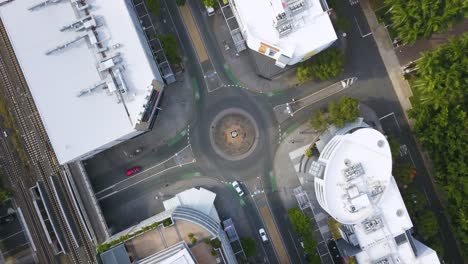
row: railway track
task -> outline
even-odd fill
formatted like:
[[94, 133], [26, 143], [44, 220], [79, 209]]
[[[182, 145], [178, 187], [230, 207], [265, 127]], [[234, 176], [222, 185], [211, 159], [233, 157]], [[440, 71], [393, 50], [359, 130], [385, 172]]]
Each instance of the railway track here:
[[[54, 215], [56, 215], [60, 226], [60, 230], [64, 235], [71, 263], [94, 263], [95, 249], [93, 244], [85, 234], [85, 228], [79, 220], [79, 214], [71, 204], [70, 196], [66, 193], [65, 184], [62, 172], [56, 158], [35, 105], [28, 89], [22, 72], [7, 36], [3, 23], [0, 22], [0, 32], [3, 49], [6, 49], [8, 56], [3, 56], [0, 60], [0, 76], [4, 81], [5, 85], [3, 93], [12, 106], [10, 109], [18, 126], [18, 132], [21, 136], [27, 155], [29, 158], [31, 171], [36, 175], [36, 180], [42, 181], [50, 198]], [[72, 215], [72, 220], [77, 228], [83, 247], [78, 245], [67, 220], [60, 210], [60, 203], [67, 207]], [[59, 183], [58, 189], [64, 190], [65, 197], [65, 201], [59, 202], [53, 191], [51, 175], [56, 175]], [[22, 180], [22, 174], [14, 174], [14, 176], [23, 187], [27, 188]], [[26, 190], [21, 190], [25, 200], [31, 200]], [[46, 250], [49, 255], [50, 258], [50, 252]], [[32, 206], [27, 209], [33, 209]], [[49, 260], [56, 259], [54, 257]]]

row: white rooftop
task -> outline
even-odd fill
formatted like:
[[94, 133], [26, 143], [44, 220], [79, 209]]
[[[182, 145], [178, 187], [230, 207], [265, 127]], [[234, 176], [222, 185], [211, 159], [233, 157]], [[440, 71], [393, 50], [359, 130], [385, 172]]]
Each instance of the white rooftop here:
[[291, 65], [294, 64], [315, 54], [327, 47], [337, 39], [336, 34], [328, 14], [323, 9], [319, 0], [230, 0], [235, 3], [235, 9], [238, 15], [238, 22], [248, 46], [252, 49], [278, 60], [281, 54], [291, 57], [285, 64]]
[[[152, 80], [162, 80], [157, 67], [152, 59], [137, 20], [133, 17], [132, 8], [126, 0], [86, 0], [91, 7], [89, 17], [82, 11], [78, 11], [76, 0], [21, 0], [8, 3], [0, 7], [0, 16], [5, 26], [22, 70], [58, 159], [61, 164], [65, 163], [97, 150], [106, 148], [118, 140], [123, 140], [141, 133], [134, 129], [152, 90]], [[98, 51], [99, 42], [106, 55], [105, 60]], [[91, 33], [92, 25], [96, 27], [96, 36]], [[49, 4], [32, 8], [42, 2]], [[64, 28], [73, 23], [75, 27]], [[113, 66], [111, 75], [108, 68]], [[83, 19], [80, 23], [76, 23], [78, 19]]]
[[[328, 213], [340, 222], [349, 224], [358, 222], [363, 220], [373, 213], [375, 206], [380, 203], [381, 193], [373, 195], [372, 193], [380, 189], [385, 190], [391, 178], [392, 163], [392, 159], [389, 146], [385, 137], [376, 130], [368, 128], [360, 129], [353, 133], [340, 136], [335, 136], [327, 145], [321, 153], [319, 160], [327, 164], [325, 169], [324, 176], [325, 183], [324, 188], [324, 194]], [[357, 168], [353, 173], [353, 167]]]
[[[350, 240], [357, 241], [362, 251], [355, 256], [359, 264], [377, 264], [417, 263], [426, 264], [439, 263], [437, 255], [434, 251], [408, 235], [406, 231], [413, 227], [412, 223], [394, 178], [391, 174], [392, 168], [392, 159], [388, 142], [383, 134], [371, 128], [362, 128], [348, 134], [334, 136], [321, 151], [318, 162], [326, 167], [323, 175], [317, 174], [314, 179], [317, 198], [322, 206], [331, 216], [351, 229], [354, 237]], [[420, 247], [413, 250], [410, 240], [417, 242]]]
[[220, 220], [215, 207], [214, 202], [217, 194], [203, 188], [192, 188], [183, 191], [177, 194], [173, 197], [167, 200], [163, 201], [163, 203], [165, 210], [173, 210], [179, 206], [183, 206], [195, 209], [209, 216], [213, 219], [219, 222]]

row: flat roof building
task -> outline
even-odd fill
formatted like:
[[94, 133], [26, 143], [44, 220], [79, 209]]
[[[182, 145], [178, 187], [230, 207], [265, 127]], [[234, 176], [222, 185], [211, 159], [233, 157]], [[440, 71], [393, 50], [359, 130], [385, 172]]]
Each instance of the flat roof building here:
[[408, 263], [440, 263], [435, 251], [413, 238], [410, 231], [413, 226], [407, 210], [392, 173], [392, 158], [389, 144], [385, 136], [378, 131], [371, 128], [352, 129], [348, 134], [335, 135], [327, 144], [320, 153], [318, 160], [313, 162], [311, 169], [314, 179], [315, 193], [320, 206], [342, 225], [340, 231], [342, 238], [351, 245], [357, 248], [354, 255], [359, 263], [379, 264]]
[[[118, 264], [125, 263], [148, 264], [193, 264], [197, 263], [218, 264], [235, 264], [237, 261], [232, 249], [229, 238], [222, 228], [218, 214], [214, 205], [216, 194], [203, 188], [191, 188], [177, 194], [172, 198], [163, 202], [165, 210], [149, 218], [110, 237], [106, 242], [110, 244], [116, 240], [121, 242], [102, 252], [101, 257], [103, 264]], [[219, 248], [204, 242], [218, 240]], [[197, 238], [192, 241], [191, 236]]]
[[0, 6], [0, 18], [5, 28], [23, 74], [57, 157], [61, 164], [86, 158], [112, 146], [135, 136], [149, 129], [157, 108], [157, 104], [164, 86], [158, 67], [152, 57], [152, 53], [129, 0], [23, 0], [6, 2]]
[[283, 68], [287, 65], [292, 65], [305, 60], [325, 49], [331, 45], [337, 38], [336, 34], [328, 14], [319, 0], [230, 0], [233, 11], [247, 45], [251, 49], [275, 60], [275, 64], [279, 67]]

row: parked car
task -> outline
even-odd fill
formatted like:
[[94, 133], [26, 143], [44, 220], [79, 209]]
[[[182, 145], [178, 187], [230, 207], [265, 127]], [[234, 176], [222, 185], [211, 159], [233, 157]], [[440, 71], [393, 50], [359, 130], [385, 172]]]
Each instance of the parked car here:
[[237, 181], [233, 181], [231, 184], [234, 188], [240, 197], [241, 197], [245, 194], [244, 193], [241, 188], [240, 183]]
[[205, 6], [206, 10], [207, 10], [208, 16], [213, 16], [215, 13], [215, 11], [213, 7], [209, 6]]
[[126, 176], [128, 176], [129, 177], [134, 175], [140, 172], [141, 171], [141, 167], [137, 166], [136, 167], [130, 168], [126, 170]]
[[262, 227], [260, 230], [259, 228], [259, 233], [261, 238], [263, 242], [267, 242], [268, 240], [268, 238], [264, 229]]

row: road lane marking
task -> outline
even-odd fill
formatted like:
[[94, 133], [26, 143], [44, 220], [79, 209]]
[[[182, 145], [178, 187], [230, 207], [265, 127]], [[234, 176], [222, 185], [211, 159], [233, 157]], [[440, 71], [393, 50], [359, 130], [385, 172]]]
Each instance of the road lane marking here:
[[[182, 153], [185, 150], [190, 147], [191, 149], [191, 145], [190, 144], [185, 147], [167, 159], [157, 164], [142, 171], [138, 174], [132, 177], [128, 177], [125, 179], [97, 192], [94, 194], [97, 196], [102, 193], [111, 189], [123, 183], [131, 180], [141, 175], [144, 175], [144, 173], [150, 170], [167, 162], [172, 159], [178, 155], [178, 153]], [[169, 169], [171, 168], [169, 168], [157, 173], [161, 173]]]

